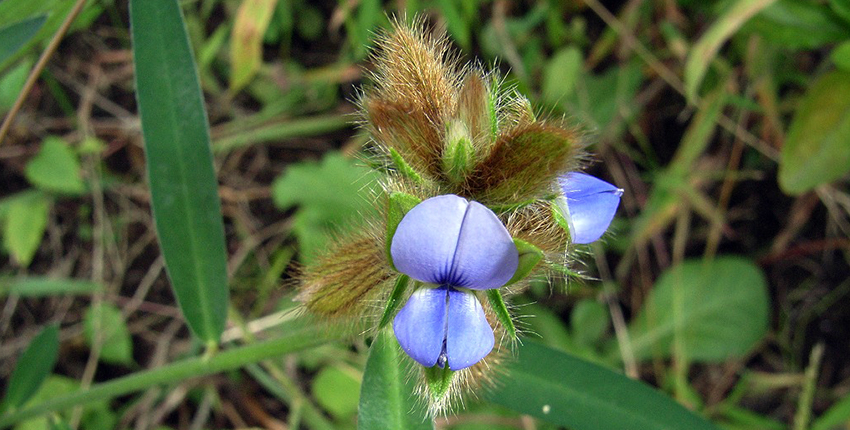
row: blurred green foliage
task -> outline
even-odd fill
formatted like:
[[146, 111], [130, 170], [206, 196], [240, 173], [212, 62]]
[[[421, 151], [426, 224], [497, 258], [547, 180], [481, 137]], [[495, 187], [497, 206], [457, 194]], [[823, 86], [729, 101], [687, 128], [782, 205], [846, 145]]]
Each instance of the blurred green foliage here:
[[306, 161], [291, 165], [272, 185], [272, 195], [275, 205], [283, 210], [299, 205], [293, 217], [293, 232], [298, 242], [303, 262], [319, 256], [328, 247], [331, 235], [336, 228], [351, 228], [349, 224], [357, 224], [375, 215], [377, 209], [371, 198], [377, 191], [376, 175], [374, 171], [337, 153], [328, 153], [320, 162]]

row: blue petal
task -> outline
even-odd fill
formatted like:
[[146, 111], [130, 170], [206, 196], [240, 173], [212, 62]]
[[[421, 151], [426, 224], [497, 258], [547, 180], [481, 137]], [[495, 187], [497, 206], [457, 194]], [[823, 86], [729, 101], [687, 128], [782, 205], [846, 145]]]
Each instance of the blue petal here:
[[443, 342], [446, 336], [446, 314], [447, 288], [421, 288], [414, 292], [408, 301], [395, 317], [393, 323], [393, 329], [396, 337], [403, 350], [416, 361], [426, 367], [433, 367], [443, 351]]
[[623, 191], [611, 184], [589, 175], [575, 172], [559, 177], [559, 181], [566, 198], [566, 209], [565, 214], [570, 224], [570, 232], [573, 243], [580, 244], [586, 244], [598, 240], [608, 228], [616, 212]]
[[518, 266], [518, 253], [510, 235], [502, 223], [494, 213], [483, 205], [473, 201], [469, 205], [461, 230], [453, 262], [453, 269], [450, 277], [451, 285], [476, 289], [491, 289], [500, 287], [510, 280]]
[[509, 233], [495, 214], [480, 203], [468, 201], [455, 195], [444, 195], [425, 200], [407, 213], [400, 223], [392, 240], [391, 251], [393, 262], [398, 270], [418, 280], [431, 283], [479, 289], [501, 288], [513, 275], [518, 265], [518, 254]]
[[463, 221], [468, 205], [466, 200], [455, 195], [443, 195], [427, 199], [410, 210], [399, 224], [391, 243], [391, 253], [395, 267], [401, 272], [420, 281], [438, 284], [444, 284], [449, 275]]
[[450, 369], [456, 371], [473, 365], [485, 357], [492, 349], [495, 341], [493, 332], [486, 318], [481, 305], [475, 295], [469, 292], [449, 289], [448, 308], [448, 326], [446, 334], [446, 353]]

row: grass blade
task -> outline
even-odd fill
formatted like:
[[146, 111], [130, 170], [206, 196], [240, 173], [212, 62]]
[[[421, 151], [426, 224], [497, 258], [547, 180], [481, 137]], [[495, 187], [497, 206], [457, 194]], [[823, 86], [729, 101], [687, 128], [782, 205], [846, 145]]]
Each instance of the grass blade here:
[[193, 56], [182, 15], [176, 0], [135, 0], [130, 3], [131, 30], [136, 73], [137, 95], [143, 130], [153, 209], [157, 232], [168, 272], [181, 309], [190, 327], [197, 336], [209, 343], [216, 343], [225, 325], [228, 300], [225, 245], [221, 212], [210, 142], [209, 128]]
[[777, 0], [738, 0], [725, 14], [720, 17], [692, 48], [686, 62], [684, 74], [687, 98], [691, 101], [695, 101], [699, 87], [711, 63], [716, 56], [722, 44], [729, 38], [749, 19]]
[[44, 297], [67, 294], [76, 295], [88, 295], [103, 291], [103, 285], [84, 279], [54, 278], [46, 277], [32, 276], [13, 279], [0, 279], [0, 299], [6, 295], [17, 295], [23, 297]]
[[230, 87], [233, 92], [238, 91], [250, 82], [260, 68], [262, 61], [262, 47], [263, 37], [271, 21], [273, 13], [277, 4], [277, 0], [245, 0], [240, 5], [232, 32], [230, 49], [231, 65]]

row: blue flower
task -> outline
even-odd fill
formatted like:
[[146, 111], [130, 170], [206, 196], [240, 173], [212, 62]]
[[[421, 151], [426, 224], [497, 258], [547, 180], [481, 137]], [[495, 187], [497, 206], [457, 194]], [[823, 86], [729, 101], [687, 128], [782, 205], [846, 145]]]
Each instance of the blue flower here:
[[518, 253], [510, 235], [496, 215], [482, 204], [453, 195], [443, 195], [427, 199], [410, 210], [400, 222], [391, 242], [391, 254], [395, 268], [414, 279], [429, 284], [415, 291], [393, 320], [394, 333], [404, 351], [417, 362], [427, 367], [448, 365], [450, 369], [455, 371], [471, 366], [485, 357], [494, 347], [494, 335], [479, 301], [471, 291], [499, 288], [511, 279], [518, 266]]
[[572, 243], [587, 244], [598, 240], [608, 228], [618, 207], [623, 190], [592, 176], [581, 173], [572, 172], [558, 178], [561, 187], [565, 197], [565, 204], [560, 207], [569, 224]]

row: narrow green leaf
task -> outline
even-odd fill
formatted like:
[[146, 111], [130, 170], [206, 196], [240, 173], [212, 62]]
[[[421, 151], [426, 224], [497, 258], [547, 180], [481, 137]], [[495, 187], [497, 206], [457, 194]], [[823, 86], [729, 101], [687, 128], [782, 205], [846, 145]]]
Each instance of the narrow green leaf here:
[[[351, 126], [351, 122], [348, 117], [341, 115], [330, 115], [305, 118], [281, 120], [276, 118], [272, 120], [258, 121], [252, 121], [248, 119], [242, 119], [232, 122], [230, 128], [226, 125], [216, 127], [219, 131], [213, 144], [214, 153], [223, 153], [255, 144], [274, 142], [295, 138], [316, 136], [346, 128]], [[262, 113], [254, 116], [262, 117]], [[248, 123], [247, 127], [242, 125]]]
[[125, 365], [131, 365], [133, 361], [132, 341], [130, 333], [125, 321], [119, 309], [109, 304], [98, 304], [89, 308], [84, 315], [84, 333], [89, 347], [93, 346], [96, 342], [100, 342], [100, 357], [104, 362]]
[[231, 91], [238, 91], [250, 82], [259, 69], [262, 63], [262, 45], [263, 37], [270, 23], [276, 5], [278, 0], [245, 0], [240, 3], [232, 32], [230, 48], [231, 68], [230, 85]]
[[696, 361], [721, 361], [744, 354], [766, 334], [768, 322], [768, 297], [765, 277], [755, 264], [747, 259], [725, 256], [706, 263], [700, 260], [687, 261], [665, 272], [657, 282], [646, 301], [645, 305], [630, 326], [631, 344], [635, 357], [640, 360], [656, 357], [670, 357], [675, 337], [689, 358]]
[[195, 66], [180, 8], [176, 0], [131, 0], [130, 12], [138, 103], [141, 116], [155, 223], [167, 269], [180, 307], [190, 327], [197, 336], [209, 343], [217, 342], [225, 324], [228, 304], [228, 295], [224, 233], [206, 115]]
[[687, 59], [684, 72], [684, 78], [687, 98], [693, 102], [696, 98], [699, 87], [711, 63], [714, 59], [722, 44], [730, 37], [746, 22], [765, 8], [772, 4], [777, 0], [737, 0], [709, 29], [693, 46]]
[[379, 323], [378, 328], [380, 329], [384, 328], [395, 314], [395, 312], [402, 303], [401, 300], [405, 293], [410, 279], [407, 275], [402, 274], [396, 281], [392, 292], [387, 301], [386, 306]]
[[0, 297], [8, 294], [17, 295], [23, 297], [42, 297], [65, 294], [80, 295], [86, 295], [95, 293], [103, 290], [103, 286], [97, 283], [88, 280], [80, 279], [54, 278], [42, 277], [25, 277], [21, 278], [0, 280]]
[[358, 430], [382, 430], [391, 429], [395, 430], [434, 429], [433, 422], [427, 416], [415, 397], [415, 382], [406, 374], [403, 363], [403, 353], [390, 328], [379, 331], [372, 344], [363, 377], [361, 388], [358, 417]]
[[21, 21], [28, 19], [36, 15], [47, 14], [51, 12], [61, 0], [47, 0], [36, 2], [25, 0], [0, 0], [0, 26], [9, 26]]
[[619, 429], [638, 430], [662, 430], [677, 429], [700, 430], [718, 430], [711, 423], [689, 411], [670, 398], [643, 383], [630, 379], [626, 376], [527, 340], [519, 347], [517, 360], [508, 364], [497, 388], [485, 396], [494, 402], [521, 413], [531, 415], [545, 421], [575, 430]]
[[794, 195], [803, 193], [819, 185], [838, 179], [850, 170], [850, 101], [850, 72], [834, 71], [824, 75], [814, 82], [807, 92], [794, 115], [781, 153], [778, 177], [780, 186], [786, 193]]
[[762, 13], [750, 20], [745, 27], [746, 32], [750, 30], [757, 32], [767, 41], [784, 50], [818, 49], [828, 44], [846, 40], [847, 36], [847, 26], [828, 6], [822, 2], [806, 0], [778, 0], [775, 4], [765, 9]]
[[28, 266], [35, 254], [40, 244], [46, 228], [50, 205], [50, 200], [40, 191], [22, 193], [4, 201], [4, 214], [3, 239], [6, 250], [12, 255], [17, 262], [23, 266]]
[[44, 24], [47, 18], [46, 15], [40, 15], [0, 28], [0, 65], [4, 62], [35, 36], [38, 31]]
[[38, 389], [52, 371], [57, 359], [59, 346], [58, 325], [52, 324], [43, 329], [31, 342], [20, 357], [8, 382], [7, 390], [0, 409], [3, 412], [16, 409], [23, 405]]
[[501, 294], [498, 289], [490, 289], [486, 290], [486, 294], [492, 308], [499, 320], [508, 333], [509, 339], [517, 339], [517, 333], [513, 320]]
[[45, 138], [39, 153], [28, 162], [25, 169], [25, 174], [29, 182], [42, 190], [73, 195], [79, 195], [85, 192], [85, 185], [82, 179], [80, 162], [77, 156], [64, 140], [54, 136]]

